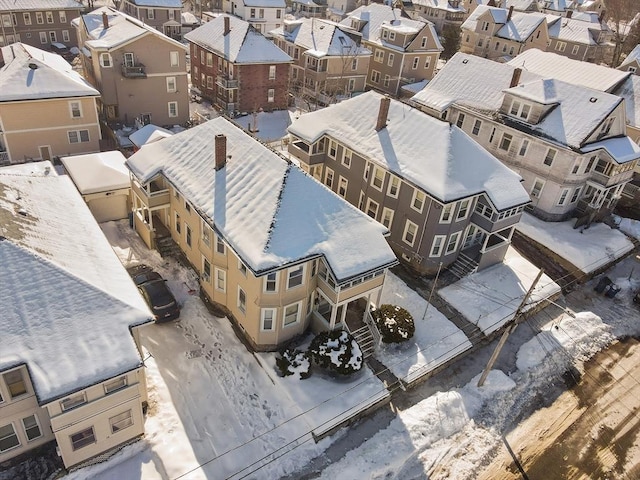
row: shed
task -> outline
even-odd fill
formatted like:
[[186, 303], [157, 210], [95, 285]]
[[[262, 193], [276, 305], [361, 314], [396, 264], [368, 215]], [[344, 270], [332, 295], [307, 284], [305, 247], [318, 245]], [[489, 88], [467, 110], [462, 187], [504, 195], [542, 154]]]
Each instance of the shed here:
[[127, 218], [130, 210], [130, 183], [129, 172], [125, 165], [125, 157], [120, 151], [109, 151], [61, 158], [63, 165], [94, 216], [97, 222], [102, 222]]

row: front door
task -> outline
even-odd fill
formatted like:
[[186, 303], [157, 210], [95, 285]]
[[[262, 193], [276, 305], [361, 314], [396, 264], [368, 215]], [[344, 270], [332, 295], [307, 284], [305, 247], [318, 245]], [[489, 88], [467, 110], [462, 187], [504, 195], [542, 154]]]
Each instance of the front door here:
[[41, 159], [50, 161], [52, 159], [51, 150], [49, 146], [40, 146], [39, 149]]

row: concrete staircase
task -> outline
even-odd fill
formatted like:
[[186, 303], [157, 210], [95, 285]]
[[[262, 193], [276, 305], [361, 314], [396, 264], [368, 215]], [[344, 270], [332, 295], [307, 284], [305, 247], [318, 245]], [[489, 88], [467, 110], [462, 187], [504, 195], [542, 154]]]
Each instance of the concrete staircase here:
[[174, 257], [179, 256], [181, 252], [179, 246], [174, 242], [170, 236], [165, 237], [160, 237], [156, 238], [156, 248], [162, 257]]

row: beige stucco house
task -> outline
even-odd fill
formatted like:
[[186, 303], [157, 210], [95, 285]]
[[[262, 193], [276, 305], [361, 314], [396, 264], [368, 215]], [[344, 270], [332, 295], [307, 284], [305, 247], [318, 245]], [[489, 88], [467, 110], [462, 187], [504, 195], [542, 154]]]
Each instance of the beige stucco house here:
[[135, 229], [150, 248], [156, 248], [168, 239], [176, 243], [199, 275], [201, 289], [208, 299], [225, 308], [248, 342], [257, 350], [274, 349], [310, 328], [316, 330], [351, 329], [369, 320], [368, 313], [371, 303], [378, 304], [386, 271], [397, 262], [384, 237], [388, 230], [324, 188], [321, 184], [221, 116], [191, 129], [145, 146], [126, 161], [131, 170]]
[[133, 17], [106, 7], [102, 7], [77, 19], [76, 24], [85, 78], [100, 92], [99, 110], [106, 122], [132, 125], [136, 122], [143, 125], [151, 123], [161, 126], [183, 124], [189, 119], [189, 101], [185, 46]]
[[455, 124], [471, 135], [482, 146], [521, 175], [532, 200], [529, 207], [534, 214], [546, 221], [559, 221], [575, 217], [577, 226], [604, 219], [613, 210], [625, 185], [631, 180], [640, 152], [640, 148], [626, 134], [626, 114], [624, 100], [618, 96], [534, 73], [510, 64], [501, 64], [474, 56], [457, 53], [427, 86], [411, 100], [426, 112]]
[[535, 13], [526, 13], [514, 11], [513, 7], [506, 9], [481, 5], [477, 7], [461, 26], [461, 37], [460, 52], [467, 53], [494, 60], [506, 61], [524, 51], [534, 48], [545, 50], [549, 41], [549, 36], [545, 14]]
[[99, 151], [100, 131], [96, 103], [99, 93], [79, 75], [71, 67], [62, 57], [21, 43], [1, 48], [0, 67], [0, 165], [36, 160], [51, 160], [58, 156]]
[[352, 28], [362, 34], [362, 44], [372, 52], [366, 84], [368, 88], [372, 88], [397, 97], [402, 86], [433, 78], [440, 54], [443, 49], [432, 23], [408, 18], [401, 9], [373, 3], [367, 6], [362, 6], [350, 13], [340, 24]]
[[304, 114], [290, 126], [289, 152], [299, 160], [301, 167], [338, 195], [389, 229], [388, 243], [402, 261], [421, 273], [434, 274], [441, 268], [447, 268], [461, 276], [502, 261], [528, 198], [519, 177], [488, 153], [458, 127], [433, 118], [401, 102], [371, 91], [322, 110]]
[[372, 52], [363, 45], [361, 33], [351, 28], [326, 20], [305, 18], [297, 20], [285, 20], [283, 26], [270, 32], [275, 44], [293, 58], [290, 75], [290, 91], [320, 104], [327, 105], [365, 90]]
[[146, 385], [136, 326], [149, 322], [152, 315], [69, 178], [57, 175], [49, 161], [0, 168], [0, 221], [3, 226], [0, 242], [0, 271], [3, 281], [0, 298], [4, 311], [0, 319], [0, 464], [53, 440], [65, 466], [71, 467], [141, 436], [144, 431], [143, 404], [147, 400]]

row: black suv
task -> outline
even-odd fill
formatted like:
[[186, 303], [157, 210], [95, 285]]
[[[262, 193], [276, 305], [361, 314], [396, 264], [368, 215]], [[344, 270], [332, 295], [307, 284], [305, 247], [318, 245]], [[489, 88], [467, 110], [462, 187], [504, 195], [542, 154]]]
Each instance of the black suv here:
[[180, 312], [180, 308], [175, 298], [166, 284], [166, 281], [156, 272], [146, 265], [140, 264], [127, 268], [127, 270], [146, 302], [149, 306], [154, 314], [156, 323], [160, 322], [173, 320], [179, 318]]

